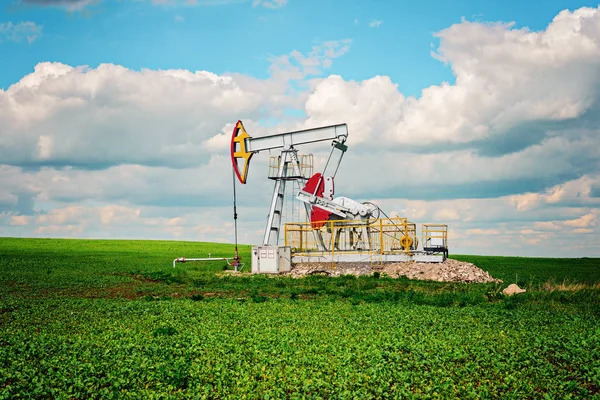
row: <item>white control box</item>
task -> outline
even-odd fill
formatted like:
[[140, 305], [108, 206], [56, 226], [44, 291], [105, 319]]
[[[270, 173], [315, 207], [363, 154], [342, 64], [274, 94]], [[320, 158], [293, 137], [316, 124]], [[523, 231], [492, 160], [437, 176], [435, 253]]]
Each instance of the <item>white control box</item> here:
[[291, 246], [266, 246], [252, 246], [252, 252], [251, 273], [265, 273], [276, 274], [291, 271]]

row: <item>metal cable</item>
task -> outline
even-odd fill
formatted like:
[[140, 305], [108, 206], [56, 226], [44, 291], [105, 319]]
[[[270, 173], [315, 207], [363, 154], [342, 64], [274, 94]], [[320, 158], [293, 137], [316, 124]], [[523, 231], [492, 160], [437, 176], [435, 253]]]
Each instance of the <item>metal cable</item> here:
[[[233, 207], [234, 225], [235, 247], [235, 263], [239, 263], [238, 242], [237, 218], [236, 191], [236, 179], [235, 172], [232, 167], [233, 189]], [[236, 264], [235, 268], [237, 272], [237, 264]]]

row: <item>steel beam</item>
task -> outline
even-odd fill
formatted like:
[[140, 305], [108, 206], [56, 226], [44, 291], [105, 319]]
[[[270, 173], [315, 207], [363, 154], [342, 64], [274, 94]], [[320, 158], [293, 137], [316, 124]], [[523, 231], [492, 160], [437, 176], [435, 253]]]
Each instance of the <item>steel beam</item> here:
[[343, 144], [347, 138], [348, 134], [347, 124], [338, 124], [329, 126], [271, 135], [260, 137], [254, 137], [246, 139], [246, 150], [253, 153], [265, 150], [271, 150], [281, 148], [288, 149], [294, 146], [299, 145], [320, 142], [328, 140], [337, 140]]

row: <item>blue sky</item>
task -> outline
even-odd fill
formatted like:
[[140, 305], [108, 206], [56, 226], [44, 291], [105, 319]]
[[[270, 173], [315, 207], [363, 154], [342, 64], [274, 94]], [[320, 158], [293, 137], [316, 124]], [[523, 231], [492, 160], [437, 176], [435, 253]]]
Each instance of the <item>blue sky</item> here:
[[[0, 0], [0, 235], [205, 240], [231, 241], [230, 185], [226, 143], [234, 122], [241, 118], [252, 136], [342, 122], [349, 123], [350, 149], [336, 178], [336, 194], [379, 203], [387, 212], [395, 211], [417, 222], [448, 222], [454, 252], [488, 254], [600, 256], [600, 92], [600, 46], [600, 14], [598, 1], [485, 1], [197, 0]], [[248, 185], [242, 189], [240, 220], [243, 242], [259, 242], [272, 186], [264, 177], [267, 159], [255, 156]]]
[[528, 27], [533, 30], [543, 29], [560, 10], [596, 5], [591, 1], [569, 1], [565, 0], [484, 2], [480, 1], [374, 1], [314, 0], [292, 1], [276, 9], [254, 6], [251, 1], [219, 1], [212, 5], [190, 5], [183, 1], [155, 4], [150, 1], [124, 1], [104, 0], [75, 11], [68, 11], [60, 7], [41, 6], [23, 1], [3, 0], [4, 6], [0, 11], [0, 19], [14, 22], [31, 21], [43, 28], [40, 38], [25, 46], [21, 43], [5, 42], [0, 49], [0, 56], [7, 61], [0, 66], [0, 87], [6, 88], [31, 71], [38, 61], [58, 61], [71, 65], [88, 65], [94, 67], [102, 63], [113, 63], [132, 68], [207, 70], [216, 73], [237, 72], [259, 77], [267, 77], [270, 56], [284, 54], [294, 49], [303, 52], [322, 41], [352, 39], [352, 47], [342, 60], [337, 60], [328, 72], [343, 75], [346, 79], [361, 80], [378, 74], [390, 76], [405, 94], [418, 96], [422, 88], [454, 79], [449, 67], [430, 57], [431, 46], [439, 43], [434, 33], [462, 20], [514, 21], [517, 27]]

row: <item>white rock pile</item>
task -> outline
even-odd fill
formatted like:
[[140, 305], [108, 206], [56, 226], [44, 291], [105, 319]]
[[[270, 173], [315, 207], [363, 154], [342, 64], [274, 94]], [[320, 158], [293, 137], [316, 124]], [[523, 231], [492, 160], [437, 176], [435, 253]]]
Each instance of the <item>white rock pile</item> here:
[[325, 274], [330, 276], [351, 275], [368, 275], [378, 272], [382, 275], [386, 274], [391, 277], [397, 278], [401, 276], [405, 276], [410, 279], [438, 281], [439, 282], [453, 282], [486, 283], [491, 282], [502, 283], [502, 281], [494, 278], [487, 272], [482, 270], [473, 264], [450, 259], [448, 259], [441, 263], [399, 262], [380, 265], [367, 263], [338, 263], [332, 266], [332, 263], [303, 263], [294, 265], [290, 274], [296, 277], [314, 274]]

